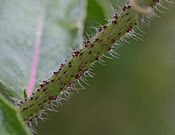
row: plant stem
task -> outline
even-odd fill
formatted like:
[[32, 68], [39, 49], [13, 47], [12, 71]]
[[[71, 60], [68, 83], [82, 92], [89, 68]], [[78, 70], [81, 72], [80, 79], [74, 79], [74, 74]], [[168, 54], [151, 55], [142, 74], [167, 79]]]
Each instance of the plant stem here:
[[[105, 25], [97, 29], [97, 33], [90, 39], [84, 42], [84, 46], [78, 50], [73, 53], [71, 58], [66, 63], [62, 64], [60, 68], [46, 81], [42, 82], [31, 96], [26, 99], [18, 104], [18, 109], [22, 116], [25, 122], [28, 124], [34, 119], [38, 117], [42, 117], [43, 112], [47, 109], [49, 110], [53, 110], [53, 103], [60, 103], [60, 101], [68, 97], [69, 97], [69, 93], [75, 89], [75, 83], [77, 82], [81, 85], [80, 81], [85, 81], [87, 76], [93, 77], [90, 72], [92, 65], [97, 62], [102, 62], [102, 58], [111, 56], [113, 57], [117, 57], [115, 51], [118, 46], [119, 41], [124, 40], [127, 36], [131, 37], [136, 38], [135, 31], [142, 23], [140, 20], [141, 13], [129, 4], [131, 2], [127, 2], [119, 11], [115, 13], [111, 20]], [[147, 5], [152, 7], [156, 6], [157, 0], [145, 0]]]

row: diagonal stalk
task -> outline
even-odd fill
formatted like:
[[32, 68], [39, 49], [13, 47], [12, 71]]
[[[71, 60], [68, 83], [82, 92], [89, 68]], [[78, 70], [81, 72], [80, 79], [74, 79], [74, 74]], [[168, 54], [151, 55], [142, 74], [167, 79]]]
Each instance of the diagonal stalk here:
[[[140, 8], [142, 12], [148, 8], [143, 8], [138, 5], [145, 5], [145, 4], [154, 9], [159, 2], [156, 0], [145, 0], [140, 2], [137, 6], [135, 2], [134, 4], [138, 7], [136, 8], [130, 4], [134, 1], [128, 1], [119, 11], [115, 13], [111, 20], [105, 25], [104, 25], [98, 29], [96, 34], [92, 38], [88, 40], [83, 43], [83, 47], [74, 52], [71, 57], [67, 62], [62, 64], [60, 68], [56, 71], [54, 73], [48, 80], [42, 82], [31, 96], [22, 101], [18, 105], [18, 109], [22, 116], [24, 120], [28, 125], [36, 118], [41, 118], [43, 113], [46, 109], [50, 110], [54, 110], [53, 107], [54, 103], [60, 103], [60, 101], [69, 98], [71, 92], [76, 89], [75, 84], [77, 81], [82, 88], [81, 82], [86, 82], [86, 77], [92, 77], [91, 71], [91, 67], [97, 62], [103, 62], [102, 58], [111, 56], [113, 57], [117, 57], [115, 50], [117, 48], [120, 41], [126, 41], [125, 38], [129, 36], [136, 39], [140, 39], [136, 35], [135, 30], [139, 28], [144, 23], [140, 20], [143, 15], [139, 12]], [[139, 6], [139, 11], [138, 9]]]

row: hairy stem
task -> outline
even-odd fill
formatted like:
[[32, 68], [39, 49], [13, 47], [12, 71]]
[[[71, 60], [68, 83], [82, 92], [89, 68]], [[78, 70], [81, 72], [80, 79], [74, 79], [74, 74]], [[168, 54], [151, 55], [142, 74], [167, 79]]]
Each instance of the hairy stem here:
[[[73, 53], [71, 58], [66, 63], [62, 64], [60, 68], [56, 71], [54, 73], [48, 80], [42, 82], [31, 96], [26, 99], [18, 104], [18, 108], [25, 122], [28, 124], [34, 119], [38, 117], [40, 118], [45, 109], [53, 110], [52, 103], [58, 103], [65, 98], [69, 97], [69, 92], [75, 89], [75, 83], [77, 82], [84, 81], [88, 75], [89, 76], [92, 77], [90, 70], [93, 64], [97, 62], [102, 62], [102, 58], [110, 56], [117, 57], [115, 51], [114, 51], [118, 44], [117, 43], [123, 39], [124, 41], [126, 37], [131, 37], [135, 38], [135, 31], [141, 24], [140, 18], [141, 14], [139, 13], [138, 8], [132, 7], [131, 3], [129, 0], [118, 12], [117, 11], [109, 22], [98, 29], [96, 34], [90, 39], [84, 42], [84, 46], [78, 50]], [[145, 0], [143, 3], [148, 5], [152, 7], [156, 6], [157, 0]], [[142, 12], [144, 9], [139, 8]], [[143, 5], [140, 1], [139, 5]]]

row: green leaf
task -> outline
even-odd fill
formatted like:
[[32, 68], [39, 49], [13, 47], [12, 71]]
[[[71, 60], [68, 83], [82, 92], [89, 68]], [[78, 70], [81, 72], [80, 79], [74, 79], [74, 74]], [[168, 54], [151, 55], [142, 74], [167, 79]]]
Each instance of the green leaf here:
[[0, 134], [3, 135], [29, 135], [28, 131], [27, 130], [23, 125], [23, 124], [19, 115], [18, 116], [18, 112], [0, 95]]
[[[116, 9], [117, 4], [115, 3], [118, 3], [114, 0], [102, 0], [104, 1], [98, 0], [88, 0], [87, 16], [85, 24], [86, 24], [85, 27], [85, 32], [89, 30], [89, 26], [93, 26], [93, 27], [97, 26], [98, 28], [99, 24], [105, 24], [106, 22], [105, 18], [106, 16], [111, 17], [112, 12], [113, 14], [113, 9]], [[91, 30], [93, 30], [92, 28]]]
[[[30, 72], [34, 53], [34, 48], [38, 39], [41, 45], [39, 66], [37, 74], [37, 82], [46, 79], [51, 76], [52, 72], [58, 68], [60, 64], [59, 57], [63, 60], [67, 57], [67, 51], [69, 55], [70, 53], [69, 48], [74, 47], [78, 40], [82, 38], [83, 29], [83, 25], [86, 13], [86, 0], [45, 0], [12, 0], [0, 0], [0, 66], [0, 81], [1, 93], [7, 95], [14, 96], [14, 92], [18, 97], [23, 98], [24, 92], [28, 85], [30, 76]], [[40, 32], [41, 38], [36, 37], [36, 32]], [[42, 23], [43, 27], [40, 28]]]
[[[103, 2], [100, 0], [95, 0], [99, 6], [103, 9], [104, 13], [108, 15], [111, 15], [112, 11], [115, 7], [114, 7], [116, 4], [117, 3], [116, 0], [115, 0], [115, 4], [113, 6], [112, 4], [113, 0], [103, 0]], [[112, 7], [113, 7], [113, 8], [112, 9]]]

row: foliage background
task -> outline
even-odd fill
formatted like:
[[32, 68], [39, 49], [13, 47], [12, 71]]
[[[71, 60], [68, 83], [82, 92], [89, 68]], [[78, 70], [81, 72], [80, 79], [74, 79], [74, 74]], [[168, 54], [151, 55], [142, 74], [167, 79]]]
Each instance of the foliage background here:
[[[49, 119], [45, 122], [40, 122], [38, 129], [38, 135], [57, 135], [59, 134], [70, 135], [117, 135], [174, 135], [175, 133], [175, 86], [175, 39], [175, 19], [174, 15], [175, 11], [175, 5], [170, 5], [168, 10], [164, 10], [165, 14], [159, 19], [155, 19], [149, 27], [148, 25], [145, 29], [146, 33], [144, 38], [145, 42], [136, 42], [131, 39], [131, 44], [125, 45], [119, 49], [120, 56], [120, 60], [108, 60], [107, 65], [104, 66], [97, 64], [94, 71], [96, 74], [95, 78], [89, 81], [90, 86], [86, 90], [82, 90], [80, 95], [75, 94], [71, 100], [72, 101], [65, 102], [59, 110], [59, 113], [49, 113]], [[87, 31], [89, 26], [94, 25], [98, 22], [103, 23], [105, 15], [111, 12], [108, 4], [103, 4], [108, 1], [88, 0], [87, 17], [85, 24], [85, 31]], [[115, 6], [115, 0], [114, 2], [113, 6]]]

